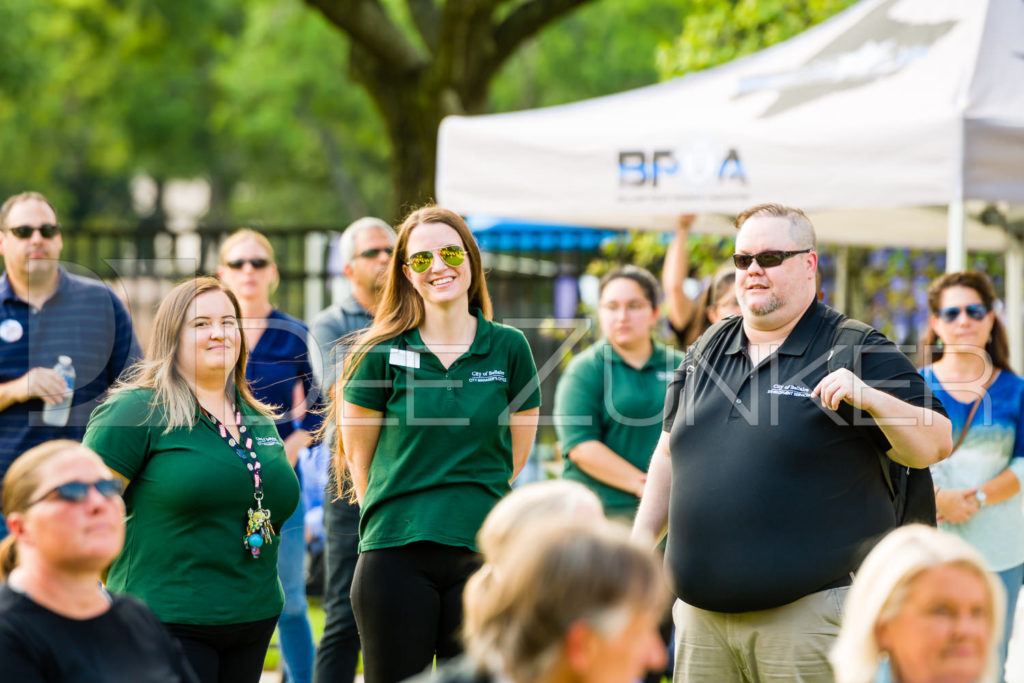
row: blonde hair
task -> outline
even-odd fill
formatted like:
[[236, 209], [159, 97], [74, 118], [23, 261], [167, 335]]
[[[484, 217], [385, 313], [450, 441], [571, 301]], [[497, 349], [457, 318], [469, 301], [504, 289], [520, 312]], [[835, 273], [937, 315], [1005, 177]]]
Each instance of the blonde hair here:
[[0, 207], [0, 229], [6, 230], [9, 227], [15, 227], [7, 225], [7, 220], [14, 207], [26, 201], [38, 201], [48, 206], [56, 218], [57, 216], [57, 211], [51, 203], [45, 196], [38, 192], [32, 191], [24, 191], [7, 198]]
[[631, 539], [625, 527], [609, 521], [587, 524], [566, 520], [553, 523], [538, 519], [523, 527], [502, 552], [510, 560], [506, 565], [476, 572], [467, 583], [464, 595], [464, 636], [467, 655], [480, 669], [497, 667], [518, 683], [540, 680], [556, 664], [569, 628], [580, 619], [607, 638], [620, 633], [635, 613], [647, 610], [660, 615], [668, 599], [659, 563], [647, 544]]
[[991, 629], [989, 647], [983, 672], [978, 680], [982, 683], [994, 683], [1000, 666], [998, 650], [1003, 630], [1002, 623], [1006, 600], [1005, 591], [999, 579], [989, 570], [986, 562], [977, 550], [958, 536], [920, 523], [900, 527], [888, 534], [868, 555], [857, 574], [846, 600], [841, 631], [830, 656], [837, 683], [869, 683], [874, 680], [882, 653], [876, 638], [877, 626], [900, 612], [909, 593], [909, 584], [924, 571], [942, 565], [953, 565], [970, 570], [983, 579], [990, 597], [989, 625]]
[[[238, 301], [229, 288], [218, 279], [204, 276], [182, 282], [173, 288], [160, 304], [154, 319], [152, 333], [145, 358], [131, 367], [123, 380], [111, 389], [111, 394], [134, 389], [151, 389], [154, 393], [151, 400], [149, 418], [161, 411], [160, 419], [165, 422], [165, 434], [178, 427], [194, 427], [197, 402], [193, 391], [175, 365], [182, 330], [188, 318], [188, 310], [197, 297], [214, 290], [224, 293], [231, 302], [236, 318], [241, 317]], [[247, 350], [244, 335], [238, 334], [239, 353], [233, 369], [231, 379], [242, 400], [260, 414], [272, 418], [278, 417], [273, 408], [262, 402], [253, 395], [246, 379]]]
[[[459, 235], [466, 250], [471, 276], [468, 298], [470, 308], [480, 308], [483, 318], [492, 320], [492, 305], [485, 281], [480, 250], [469, 228], [458, 214], [432, 204], [412, 211], [400, 225], [394, 253], [388, 267], [388, 276], [370, 328], [360, 334], [343, 337], [340, 341], [346, 344], [353, 342], [344, 360], [345, 368], [329, 398], [327, 418], [323, 425], [340, 425], [340, 395], [345, 382], [350, 378], [372, 347], [417, 327], [423, 322], [425, 311], [422, 299], [405, 276], [403, 269], [408, 256], [407, 251], [410, 235], [420, 225], [430, 223], [442, 223], [454, 229]], [[355, 492], [351, 485], [351, 478], [346, 465], [341, 440], [337, 438], [332, 459], [339, 493], [355, 503]]]
[[600, 500], [595, 493], [579, 482], [562, 479], [556, 479], [531, 483], [517, 488], [500, 500], [486, 517], [477, 535], [477, 545], [486, 563], [496, 564], [501, 562], [506, 548], [522, 529], [537, 521], [570, 520], [599, 522], [604, 520], [603, 508]]
[[789, 231], [791, 240], [802, 248], [809, 248], [816, 251], [816, 234], [812, 223], [807, 215], [800, 209], [775, 203], [763, 203], [747, 208], [735, 217], [734, 224], [737, 230], [741, 230], [746, 221], [755, 217], [774, 217], [787, 219], [789, 223]]
[[276, 263], [275, 251], [269, 239], [261, 233], [249, 228], [241, 228], [230, 235], [221, 243], [219, 251], [219, 258], [221, 265], [226, 264], [226, 258], [227, 254], [233, 247], [242, 242], [250, 240], [257, 242], [266, 251], [271, 262]]
[[[44, 467], [49, 461], [62, 454], [73, 451], [81, 452], [94, 458], [102, 464], [102, 459], [92, 450], [76, 441], [65, 439], [47, 441], [29, 449], [15, 459], [4, 476], [2, 490], [2, 514], [6, 518], [15, 513], [22, 513], [27, 510], [37, 489], [41, 484]], [[0, 542], [0, 580], [5, 580], [18, 563], [16, 540], [13, 535], [9, 535]]]

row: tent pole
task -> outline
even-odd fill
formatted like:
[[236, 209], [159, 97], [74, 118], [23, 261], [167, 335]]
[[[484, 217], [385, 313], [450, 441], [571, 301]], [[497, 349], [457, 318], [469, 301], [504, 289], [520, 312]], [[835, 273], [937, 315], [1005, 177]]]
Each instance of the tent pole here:
[[1018, 371], [1024, 368], [1024, 241], [1010, 233], [1005, 258], [1005, 297], [1006, 307], [1003, 318], [1009, 338], [1011, 367]]
[[835, 306], [837, 310], [845, 315], [851, 315], [850, 310], [850, 287], [849, 268], [850, 248], [846, 245], [837, 247], [836, 260], [835, 289]]
[[306, 277], [304, 289], [304, 315], [306, 320], [311, 320], [323, 307], [323, 291], [324, 255], [327, 251], [329, 239], [327, 233], [317, 232], [311, 232], [306, 235], [304, 256]]
[[946, 273], [961, 271], [966, 268], [965, 223], [965, 214], [964, 203], [962, 199], [962, 192], [957, 192], [957, 196], [949, 204], [947, 214], [948, 221], [947, 232]]

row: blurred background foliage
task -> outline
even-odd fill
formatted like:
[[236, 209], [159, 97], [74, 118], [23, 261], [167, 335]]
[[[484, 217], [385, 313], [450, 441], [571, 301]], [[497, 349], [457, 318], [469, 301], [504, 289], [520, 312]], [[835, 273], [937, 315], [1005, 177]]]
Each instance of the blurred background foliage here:
[[[162, 186], [170, 178], [204, 177], [213, 189], [208, 224], [342, 225], [366, 213], [385, 215], [405, 198], [391, 198], [391, 145], [380, 115], [362, 86], [352, 79], [346, 34], [301, 0], [55, 0], [42, 3], [0, 0], [0, 155], [0, 192], [6, 195], [31, 187], [52, 196], [67, 221], [96, 226], [136, 221], [128, 189], [133, 178], [144, 173]], [[490, 84], [487, 111], [497, 112], [558, 104], [625, 90], [714, 65], [784, 39], [845, 6], [850, 0], [783, 1], [779, 0], [581, 0], [579, 8], [560, 17], [521, 45]], [[414, 37], [405, 1], [387, 0], [382, 4], [397, 25]], [[499, 3], [506, 13], [525, 3], [521, 0]]]
[[[0, 1], [0, 195], [32, 188], [51, 196], [66, 223], [98, 230], [164, 224], [159, 200], [154, 214], [142, 216], [134, 209], [129, 188], [138, 176], [152, 177], [158, 192], [173, 178], [205, 178], [211, 189], [210, 208], [200, 225], [230, 227], [242, 225], [341, 228], [356, 217], [372, 213], [396, 221], [394, 208], [404, 201], [393, 193], [393, 141], [377, 107], [353, 76], [347, 35], [304, 0], [50, 0], [46, 2]], [[613, 93], [712, 67], [779, 42], [853, 4], [854, 0], [578, 0], [578, 5], [523, 42], [488, 85], [486, 111], [494, 112], [553, 105]], [[853, 250], [851, 260], [856, 314], [901, 338], [910, 338], [920, 318], [922, 285], [943, 267], [942, 255], [904, 250]], [[585, 271], [597, 275], [624, 259], [659, 271], [668, 235], [636, 233], [607, 247]], [[731, 241], [694, 235], [691, 239], [691, 268], [696, 278], [706, 277], [731, 251]], [[411, 41], [417, 34], [405, 0], [381, 0], [381, 5]], [[1001, 286], [1001, 260], [981, 254], [978, 258]], [[529, 0], [498, 2], [497, 18], [514, 11]], [[901, 310], [912, 318], [899, 323]]]

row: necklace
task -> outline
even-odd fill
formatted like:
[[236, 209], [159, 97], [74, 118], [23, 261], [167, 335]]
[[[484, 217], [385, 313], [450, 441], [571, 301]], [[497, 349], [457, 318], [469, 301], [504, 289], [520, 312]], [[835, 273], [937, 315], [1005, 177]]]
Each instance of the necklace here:
[[256, 451], [254, 441], [243, 422], [241, 412], [235, 409], [235, 421], [239, 434], [239, 440], [235, 439], [220, 420], [200, 405], [202, 412], [216, 427], [221, 437], [240, 459], [251, 475], [254, 489], [253, 496], [257, 508], [249, 508], [243, 536], [243, 545], [254, 559], [259, 558], [262, 546], [272, 544], [271, 510], [262, 507], [263, 492], [260, 462]]

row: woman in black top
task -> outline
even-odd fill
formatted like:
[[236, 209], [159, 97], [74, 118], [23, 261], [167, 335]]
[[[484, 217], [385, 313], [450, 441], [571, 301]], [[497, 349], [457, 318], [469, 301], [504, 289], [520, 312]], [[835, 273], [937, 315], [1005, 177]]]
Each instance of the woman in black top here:
[[61, 440], [40, 444], [20, 456], [9, 469], [3, 483], [3, 513], [11, 534], [0, 545], [0, 571], [7, 582], [0, 588], [0, 669], [4, 680], [91, 683], [192, 683], [196, 680], [178, 645], [147, 607], [133, 598], [108, 594], [100, 582], [101, 572], [121, 550], [125, 531], [121, 483], [94, 452], [73, 441]]

